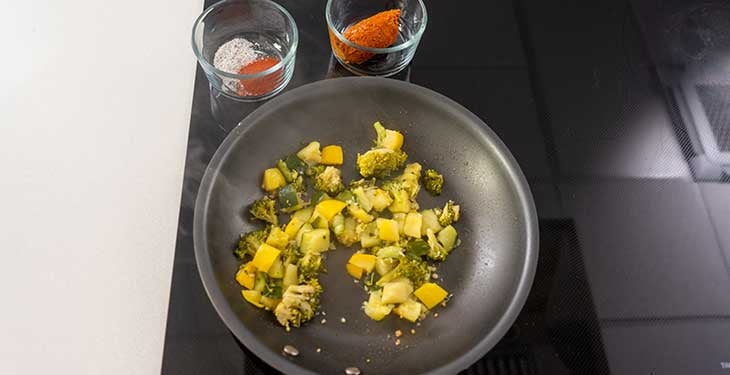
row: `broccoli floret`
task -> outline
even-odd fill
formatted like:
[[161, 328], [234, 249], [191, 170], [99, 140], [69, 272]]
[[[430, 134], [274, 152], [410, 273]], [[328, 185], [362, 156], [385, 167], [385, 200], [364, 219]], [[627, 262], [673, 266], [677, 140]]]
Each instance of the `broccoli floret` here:
[[417, 288], [421, 285], [429, 280], [431, 273], [426, 262], [419, 258], [415, 258], [404, 256], [399, 258], [398, 257], [399, 262], [396, 268], [381, 277], [376, 284], [380, 286], [386, 283], [401, 277], [404, 277], [410, 280], [415, 288]]
[[282, 300], [276, 307], [274, 313], [279, 323], [288, 329], [291, 326], [298, 327], [303, 323], [312, 319], [319, 304], [319, 299], [322, 289], [317, 279], [311, 279], [304, 283], [299, 285], [291, 285], [283, 292]]
[[316, 190], [325, 192], [332, 196], [336, 195], [345, 189], [345, 187], [342, 182], [341, 171], [337, 167], [327, 166], [323, 171], [315, 176], [314, 181], [314, 189]]
[[299, 260], [297, 264], [298, 265], [299, 275], [300, 280], [303, 280], [315, 277], [321, 272], [324, 272], [324, 264], [321, 253], [310, 252], [303, 255]]
[[367, 151], [365, 154], [358, 154], [357, 159], [357, 163], [360, 174], [365, 177], [374, 177], [381, 178], [389, 176], [390, 174], [403, 166], [407, 158], [407, 154], [401, 150], [396, 151], [385, 148], [378, 148]]
[[443, 209], [439, 210], [435, 210], [439, 223], [443, 226], [447, 226], [459, 220], [460, 216], [460, 206], [455, 204], [453, 201], [449, 200], [446, 204]]
[[426, 169], [423, 179], [425, 189], [430, 193], [437, 196], [441, 194], [442, 189], [444, 180], [442, 175], [437, 172], [433, 169]]
[[241, 234], [237, 249], [234, 250], [234, 252], [239, 259], [243, 259], [247, 255], [254, 256], [261, 244], [265, 242], [268, 236], [270, 231], [270, 227], [268, 226], [262, 229], [256, 230], [243, 234]]
[[278, 299], [282, 298], [283, 294], [282, 285], [282, 279], [272, 278], [265, 274], [264, 275], [264, 287], [262, 291], [261, 290], [262, 295], [266, 296], [273, 299]]
[[303, 253], [302, 255], [300, 248], [295, 241], [290, 241], [286, 248], [281, 251], [280, 257], [285, 264], [297, 264], [298, 260], [302, 257]]
[[326, 166], [322, 165], [316, 165], [314, 166], [309, 166], [304, 172], [306, 176], [312, 177], [322, 173], [325, 170]]
[[427, 255], [430, 259], [441, 261], [445, 260], [449, 253], [442, 245], [437, 239], [433, 232], [430, 228], [426, 230], [427, 240], [429, 248]]
[[383, 144], [387, 134], [387, 129], [378, 121], [373, 124], [374, 130], [375, 128], [377, 139], [376, 137], [375, 143], [375, 147], [380, 148], [384, 147]]
[[276, 213], [275, 202], [273, 199], [265, 195], [264, 197], [254, 202], [251, 206], [249, 211], [254, 218], [276, 225], [278, 224], [278, 218]]
[[404, 139], [403, 135], [399, 131], [384, 128], [380, 122], [375, 122], [374, 126], [377, 136], [375, 143], [375, 148], [388, 148], [394, 150], [399, 150], [402, 146]]

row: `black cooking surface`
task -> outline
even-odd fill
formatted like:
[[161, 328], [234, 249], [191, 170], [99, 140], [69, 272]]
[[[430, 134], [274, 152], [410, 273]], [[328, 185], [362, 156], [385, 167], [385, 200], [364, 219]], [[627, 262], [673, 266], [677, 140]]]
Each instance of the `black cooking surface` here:
[[[429, 24], [411, 67], [396, 77], [436, 90], [460, 102], [490, 125], [512, 151], [530, 183], [540, 217], [540, 255], [534, 286], [518, 320], [499, 344], [464, 374], [730, 374], [730, 190], [721, 155], [707, 156], [698, 135], [703, 134], [686, 108], [707, 108], [707, 128], [724, 151], [729, 131], [730, 77], [717, 61], [730, 65], [730, 18], [722, 16], [729, 8], [712, 1], [566, 1], [490, 0], [470, 2], [428, 1]], [[213, 152], [237, 122], [260, 105], [220, 102], [213, 109], [205, 75], [197, 70], [162, 369], [163, 374], [271, 374], [273, 370], [246, 350], [223, 325], [206, 296], [196, 268], [192, 242], [193, 207], [200, 179]], [[324, 1], [280, 1], [294, 16], [301, 34], [295, 73], [288, 89], [318, 80], [349, 74], [331, 59], [324, 18]], [[690, 86], [699, 87], [699, 107], [681, 105]]]

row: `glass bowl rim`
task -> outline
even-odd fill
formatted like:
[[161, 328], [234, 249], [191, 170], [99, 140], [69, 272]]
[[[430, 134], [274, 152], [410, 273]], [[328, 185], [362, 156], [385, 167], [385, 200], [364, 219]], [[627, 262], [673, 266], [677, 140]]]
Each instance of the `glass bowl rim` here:
[[[209, 6], [198, 16], [193, 25], [191, 38], [191, 42], [194, 54], [201, 65], [207, 70], [212, 71], [216, 74], [227, 78], [238, 79], [250, 79], [263, 77], [281, 69], [292, 60], [296, 53], [299, 39], [297, 26], [295, 21], [291, 15], [285, 8], [271, 0], [223, 0]], [[257, 2], [265, 3], [272, 6], [281, 12], [292, 26], [292, 42], [286, 55], [274, 65], [262, 71], [250, 74], [241, 74], [225, 72], [217, 68], [204, 57], [198, 48], [195, 38], [197, 29], [207, 16], [215, 10], [220, 9], [226, 6], [238, 3], [246, 3]]]
[[400, 44], [385, 48], [376, 48], [363, 46], [353, 42], [344, 37], [333, 25], [330, 14], [331, 5], [334, 0], [328, 0], [326, 5], [325, 16], [328, 28], [340, 41], [353, 48], [363, 51], [375, 54], [384, 54], [401, 51], [418, 43], [425, 30], [428, 19], [427, 11], [424, 2], [421, 0], [417, 0], [423, 14], [423, 20], [417, 32], [408, 40]]

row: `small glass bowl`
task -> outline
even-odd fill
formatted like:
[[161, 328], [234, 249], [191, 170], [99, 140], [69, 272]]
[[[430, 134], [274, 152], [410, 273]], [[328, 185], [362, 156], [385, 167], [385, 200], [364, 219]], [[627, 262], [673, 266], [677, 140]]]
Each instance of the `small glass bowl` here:
[[[247, 102], [263, 100], [272, 97], [285, 88], [293, 75], [296, 50], [298, 43], [298, 32], [294, 19], [284, 8], [270, 0], [224, 0], [209, 6], [195, 21], [192, 32], [192, 48], [213, 89], [234, 100]], [[224, 71], [214, 65], [215, 54], [221, 46], [236, 38], [243, 38], [252, 43], [259, 60], [264, 60], [266, 68], [258, 70], [252, 67], [248, 73]]]
[[[339, 63], [354, 74], [386, 77], [396, 74], [405, 68], [412, 60], [427, 24], [427, 14], [425, 6], [422, 0], [328, 0], [325, 12], [326, 19], [333, 54]], [[347, 28], [366, 18], [390, 9], [400, 9], [399, 30], [397, 40], [392, 46], [385, 48], [373, 48], [360, 45], [345, 38], [343, 34]], [[372, 54], [371, 58], [361, 63], [356, 63], [348, 59], [348, 55], [353, 52], [363, 54]]]

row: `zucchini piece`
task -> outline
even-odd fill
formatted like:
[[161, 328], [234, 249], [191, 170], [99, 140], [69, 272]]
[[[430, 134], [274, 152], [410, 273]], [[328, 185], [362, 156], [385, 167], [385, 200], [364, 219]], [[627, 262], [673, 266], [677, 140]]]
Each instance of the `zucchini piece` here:
[[282, 282], [283, 289], [286, 290], [287, 287], [291, 285], [296, 285], [298, 282], [298, 269], [297, 265], [291, 264], [286, 264], [284, 272], [284, 276]]
[[392, 311], [402, 318], [410, 321], [411, 322], [416, 322], [420, 316], [423, 306], [418, 302], [413, 299], [409, 298], [408, 300], [395, 307]]
[[431, 229], [435, 233], [439, 232], [443, 227], [439, 224], [438, 217], [432, 209], [428, 209], [421, 212], [422, 218], [422, 227], [421, 231], [422, 235], [426, 235], [426, 229]]
[[292, 184], [288, 184], [279, 189], [278, 198], [279, 205], [282, 212], [288, 213], [297, 210], [301, 208], [303, 204], [296, 189]]
[[402, 277], [387, 283], [383, 284], [382, 297], [382, 302], [388, 304], [393, 304], [402, 303], [408, 300], [412, 292], [413, 294], [413, 287], [410, 281], [406, 278]]
[[320, 143], [316, 141], [313, 141], [296, 153], [297, 158], [298, 157], [308, 165], [311, 166], [321, 163], [321, 158]]
[[443, 245], [444, 249], [448, 252], [452, 250], [455, 246], [457, 242], [458, 236], [456, 229], [452, 226], [448, 225], [439, 232], [437, 236], [439, 242]]
[[282, 260], [278, 257], [274, 262], [269, 269], [267, 273], [269, 277], [277, 279], [280, 279], [284, 277], [284, 266]]
[[394, 269], [398, 262], [393, 258], [382, 258], [378, 257], [375, 264], [375, 269], [378, 275], [382, 276]]
[[314, 229], [310, 231], [303, 234], [301, 242], [301, 249], [303, 253], [320, 253], [328, 250], [330, 245], [330, 233], [329, 229]]
[[293, 171], [297, 171], [299, 174], [303, 173], [307, 166], [306, 166], [305, 162], [301, 159], [295, 154], [291, 154], [286, 158], [285, 163], [287, 168]]
[[300, 229], [297, 234], [296, 237], [296, 242], [297, 246], [301, 246], [301, 245], [303, 234], [313, 230], [314, 229], [311, 224], [304, 224]]
[[292, 218], [296, 218], [300, 221], [304, 223], [306, 223], [310, 222], [310, 220], [314, 211], [314, 207], [309, 207], [298, 210], [292, 214]]
[[353, 195], [356, 197], [358, 205], [367, 212], [370, 212], [372, 209], [372, 204], [370, 200], [362, 187], [357, 187], [352, 190]]
[[380, 321], [392, 311], [393, 305], [385, 304], [382, 301], [382, 296], [381, 291], [375, 291], [370, 294], [369, 300], [364, 304], [364, 311], [367, 316], [376, 321]]
[[376, 223], [368, 223], [360, 235], [361, 248], [367, 248], [371, 247], [376, 246], [380, 244], [380, 240], [378, 236], [378, 229]]

